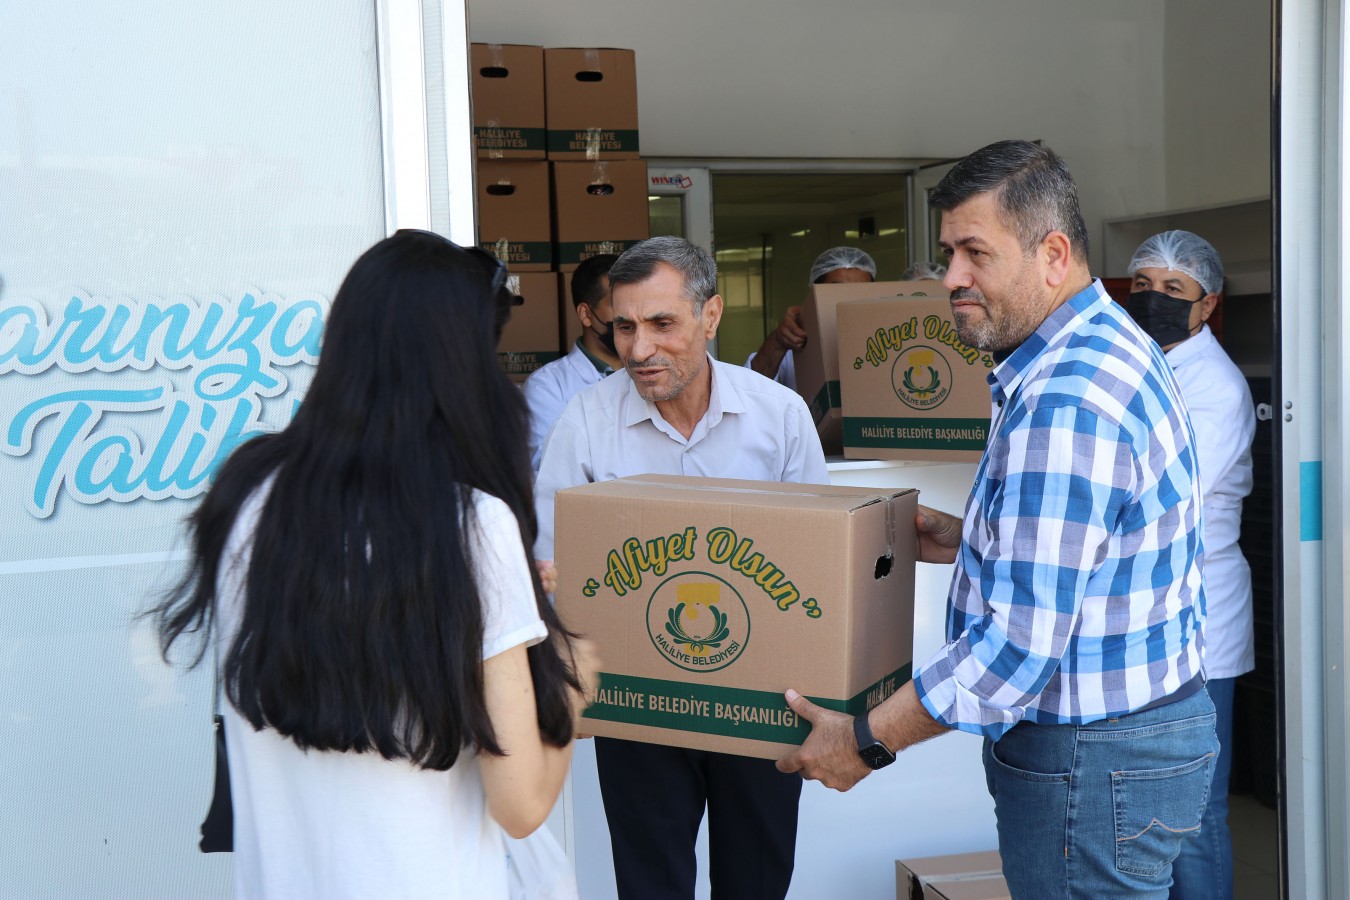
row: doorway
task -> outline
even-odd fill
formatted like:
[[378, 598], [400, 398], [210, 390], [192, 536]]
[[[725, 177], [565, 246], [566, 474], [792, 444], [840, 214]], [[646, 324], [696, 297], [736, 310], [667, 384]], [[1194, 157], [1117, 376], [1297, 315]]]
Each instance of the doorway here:
[[677, 161], [654, 161], [649, 169], [649, 223], [652, 235], [679, 234], [714, 253], [725, 310], [713, 355], [723, 361], [742, 364], [779, 322], [788, 307], [801, 304], [808, 290], [811, 264], [820, 252], [842, 244], [861, 248], [876, 260], [878, 280], [897, 280], [913, 258], [910, 174], [918, 169], [920, 162], [874, 163], [806, 160], [787, 169], [772, 161], [700, 161], [686, 166]]
[[720, 359], [739, 364], [757, 349], [791, 306], [801, 305], [809, 288], [811, 266], [818, 254], [834, 246], [847, 245], [865, 250], [876, 262], [878, 280], [895, 280], [909, 263], [908, 187], [906, 173], [751, 173], [714, 171], [711, 179], [713, 230], [720, 288], [726, 305], [720, 336]]

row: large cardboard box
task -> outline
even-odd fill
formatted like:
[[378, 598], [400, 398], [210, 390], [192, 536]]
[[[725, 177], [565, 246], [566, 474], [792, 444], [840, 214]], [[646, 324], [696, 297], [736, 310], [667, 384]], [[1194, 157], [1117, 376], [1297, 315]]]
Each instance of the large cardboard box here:
[[566, 625], [596, 641], [602, 660], [599, 697], [577, 725], [582, 733], [765, 758], [778, 758], [805, 739], [811, 727], [788, 708], [783, 693], [790, 686], [825, 707], [857, 714], [881, 702], [911, 678], [917, 491], [791, 484], [670, 476], [642, 475], [560, 491], [556, 502], [557, 607]]
[[636, 159], [639, 155], [637, 89], [634, 51], [625, 49], [550, 48], [544, 51], [546, 92], [547, 158], [557, 160]]
[[537, 369], [561, 357], [558, 274], [549, 272], [543, 273], [524, 273], [512, 276], [507, 286], [523, 299], [523, 303], [515, 307], [498, 344], [498, 359], [504, 371], [516, 382], [522, 382]]
[[471, 89], [475, 148], [478, 157], [504, 159], [544, 159], [546, 155], [546, 127], [544, 89], [544, 50], [538, 46], [473, 43], [471, 47]]
[[845, 457], [955, 461], [979, 461], [986, 445], [990, 421], [990, 393], [987, 377], [994, 364], [991, 354], [966, 345], [958, 338], [945, 291], [935, 298], [927, 287], [935, 282], [918, 282], [899, 286], [906, 292], [894, 299], [851, 301], [837, 305], [838, 350], [841, 379], [843, 444]]
[[1001, 859], [999, 851], [991, 851], [930, 857], [896, 862], [897, 885], [896, 900], [1010, 900], [1011, 895], [1001, 872]]
[[900, 291], [901, 282], [814, 284], [803, 307], [803, 322], [809, 338], [804, 349], [793, 352], [798, 391], [808, 405], [826, 454], [838, 455], [843, 453], [841, 388], [838, 357], [836, 309], [840, 303], [859, 300], [896, 297]]
[[479, 160], [477, 164], [477, 202], [479, 246], [507, 264], [513, 272], [545, 272], [554, 267], [548, 162]]
[[649, 236], [646, 162], [641, 160], [612, 160], [614, 161], [552, 163], [557, 269], [570, 273], [585, 259], [601, 253], [620, 253]]

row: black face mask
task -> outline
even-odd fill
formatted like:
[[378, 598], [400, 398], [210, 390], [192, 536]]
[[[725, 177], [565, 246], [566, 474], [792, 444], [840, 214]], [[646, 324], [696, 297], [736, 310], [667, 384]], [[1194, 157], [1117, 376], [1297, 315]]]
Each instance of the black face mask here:
[[592, 326], [591, 330], [611, 356], [617, 357], [618, 355], [615, 343], [613, 321], [607, 322], [603, 322], [592, 312], [592, 321], [606, 325], [606, 331], [602, 333], [597, 330]]
[[1139, 325], [1143, 331], [1164, 347], [1184, 341], [1192, 335], [1189, 322], [1192, 305], [1201, 301], [1176, 298], [1157, 291], [1147, 290], [1134, 292], [1128, 295], [1125, 305], [1126, 311]]

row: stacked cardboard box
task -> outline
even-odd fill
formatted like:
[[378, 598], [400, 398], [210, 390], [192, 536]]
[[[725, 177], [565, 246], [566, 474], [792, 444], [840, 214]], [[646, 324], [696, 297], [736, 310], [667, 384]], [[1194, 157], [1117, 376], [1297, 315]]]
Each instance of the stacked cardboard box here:
[[479, 160], [477, 166], [477, 201], [479, 246], [507, 264], [512, 272], [546, 272], [554, 269], [548, 162]]
[[475, 149], [478, 157], [494, 159], [544, 159], [546, 155], [546, 128], [543, 80], [544, 62], [543, 47], [476, 43], [471, 46], [471, 85]]
[[[546, 49], [536, 46], [473, 44], [471, 50], [474, 133], [477, 157], [478, 245], [507, 263], [513, 274], [519, 274], [525, 303], [515, 309], [502, 341], [500, 359], [513, 378], [521, 382], [535, 369], [567, 351], [561, 335], [576, 331], [566, 278], [585, 258], [602, 253], [619, 253], [648, 236], [646, 163], [638, 158], [637, 102], [634, 52], [630, 50], [570, 48]], [[550, 273], [551, 288], [532, 273]], [[552, 296], [554, 306], [547, 308], [544, 298]]]
[[583, 260], [595, 255], [607, 253], [618, 254], [648, 237], [647, 166], [643, 160], [602, 160], [552, 163], [555, 232], [558, 269], [563, 272], [573, 272]]
[[619, 253], [649, 236], [646, 163], [639, 158], [635, 54], [632, 50], [592, 48], [551, 48], [544, 51], [549, 160], [552, 166], [555, 234], [558, 271], [571, 272], [585, 259], [601, 253]]
[[911, 677], [917, 491], [790, 484], [672, 476], [643, 475], [561, 490], [556, 499], [557, 608], [566, 625], [595, 641], [604, 664], [597, 702], [587, 709], [577, 727], [582, 733], [765, 758], [778, 758], [803, 741], [811, 728], [787, 707], [783, 692], [791, 686], [820, 705], [857, 715], [883, 701]]
[[544, 51], [548, 159], [554, 160], [638, 159], [639, 153], [635, 51], [622, 49], [582, 48], [551, 48]]
[[561, 357], [559, 309], [559, 275], [549, 272], [528, 272], [512, 277], [510, 287], [521, 299], [521, 304], [516, 306], [498, 344], [498, 358], [505, 372], [515, 381], [523, 382], [533, 371]]

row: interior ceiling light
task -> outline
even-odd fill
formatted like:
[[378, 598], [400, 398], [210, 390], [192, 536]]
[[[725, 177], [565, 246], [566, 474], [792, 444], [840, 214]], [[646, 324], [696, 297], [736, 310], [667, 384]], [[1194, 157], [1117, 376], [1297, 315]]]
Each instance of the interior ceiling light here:
[[792, 232], [790, 236], [795, 237], [802, 237], [806, 236], [810, 233], [810, 229], [806, 228], [795, 232]]

